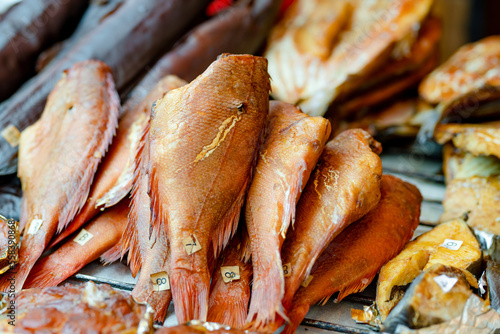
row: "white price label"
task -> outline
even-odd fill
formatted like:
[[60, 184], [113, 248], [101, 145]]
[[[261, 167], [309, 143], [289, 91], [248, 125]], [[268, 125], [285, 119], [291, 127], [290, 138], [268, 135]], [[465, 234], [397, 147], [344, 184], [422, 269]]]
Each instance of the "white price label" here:
[[313, 275], [310, 275], [302, 282], [301, 286], [306, 288], [309, 285], [313, 278]]
[[27, 234], [33, 235], [36, 234], [42, 225], [44, 221], [43, 219], [33, 219], [30, 224], [27, 231]]
[[291, 276], [292, 272], [291, 263], [286, 263], [288, 264], [283, 264], [282, 269], [283, 267], [283, 271], [284, 277], [288, 277]]
[[18, 147], [21, 134], [21, 132], [12, 124], [11, 124], [5, 128], [1, 133], [2, 137], [8, 142], [11, 147]]
[[182, 240], [182, 242], [186, 251], [188, 255], [190, 255], [202, 249], [202, 248], [198, 240], [195, 235], [192, 235]]
[[449, 277], [443, 274], [442, 275], [435, 277], [434, 276], [434, 280], [440, 287], [445, 293], [449, 292], [457, 282], [459, 278], [453, 277]]
[[88, 241], [94, 237], [93, 234], [92, 234], [84, 229], [82, 229], [79, 233], [73, 240], [74, 241], [82, 246], [86, 244]]
[[240, 278], [240, 273], [239, 266], [227, 266], [225, 267], [221, 267], [221, 274], [224, 282], [226, 283], [241, 279]]
[[460, 240], [446, 239], [445, 240], [441, 246], [447, 248], [451, 250], [458, 250], [461, 246], [463, 243], [464, 242]]
[[165, 272], [158, 272], [160, 273], [151, 274], [150, 276], [153, 283], [153, 290], [156, 291], [160, 292], [158, 291], [170, 290], [170, 286], [168, 274]]

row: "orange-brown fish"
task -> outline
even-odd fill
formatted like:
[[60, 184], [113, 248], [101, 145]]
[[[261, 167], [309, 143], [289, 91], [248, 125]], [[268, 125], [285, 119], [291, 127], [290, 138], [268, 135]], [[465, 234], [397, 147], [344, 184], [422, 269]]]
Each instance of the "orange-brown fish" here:
[[376, 207], [365, 216], [345, 229], [342, 233], [335, 238], [318, 260], [312, 272], [313, 278], [307, 287], [302, 287], [297, 291], [288, 314], [290, 321], [283, 333], [294, 333], [311, 306], [322, 300], [323, 306], [333, 293], [340, 292], [335, 301], [340, 301], [347, 295], [362, 291], [369, 285], [382, 266], [400, 252], [403, 247], [411, 238], [419, 223], [420, 211], [422, 196], [416, 187], [393, 176], [383, 175], [380, 185], [381, 199]]
[[282, 262], [290, 265], [291, 274], [285, 278], [285, 293], [283, 301], [284, 307], [288, 309], [295, 293], [308, 276], [317, 258], [337, 235], [353, 222], [361, 218], [376, 206], [380, 198], [380, 181], [382, 173], [382, 164], [378, 155], [381, 151], [381, 145], [362, 129], [346, 130], [327, 144], [315, 170], [304, 190], [296, 210], [296, 218], [294, 226], [288, 233], [282, 249]]
[[302, 191], [323, 150], [332, 130], [329, 121], [321, 117], [309, 117], [291, 104], [272, 101], [270, 105], [270, 119], [265, 142], [260, 152], [254, 176], [247, 196], [245, 213], [247, 226], [250, 238], [252, 262], [254, 270], [251, 304], [247, 321], [254, 322], [254, 330], [262, 329], [268, 323], [274, 323], [276, 313], [284, 317], [284, 311], [281, 303], [284, 293], [284, 279], [280, 253], [283, 242], [290, 223], [295, 220], [295, 207]]
[[[209, 301], [207, 321], [214, 322], [230, 326], [237, 329], [242, 329], [246, 320], [250, 298], [250, 285], [252, 274], [252, 264], [249, 262], [244, 262], [241, 257], [244, 247], [239, 231], [237, 232], [227, 247], [222, 253], [215, 267], [212, 279]], [[229, 267], [238, 267], [238, 272], [233, 268]], [[233, 276], [236, 279], [232, 280]]]
[[42, 288], [55, 286], [62, 282], [69, 277], [76, 273], [87, 264], [97, 259], [105, 252], [115, 245], [119, 240], [127, 224], [127, 218], [129, 210], [129, 201], [125, 199], [114, 207], [98, 216], [88, 224], [84, 226], [81, 232], [65, 243], [53, 253], [37, 262], [27, 279], [23, 288]]
[[236, 229], [241, 207], [250, 181], [251, 173], [264, 132], [269, 105], [269, 79], [266, 59], [249, 55], [224, 55], [218, 58], [202, 75], [188, 85], [169, 92], [164, 98], [158, 101], [152, 113], [148, 137], [150, 156], [148, 169], [152, 214], [152, 229], [166, 228], [171, 252], [171, 286], [178, 323], [193, 319], [206, 320], [210, 279], [208, 268], [208, 251], [217, 256]]
[[[114, 85], [110, 68], [100, 61], [91, 60], [78, 63], [65, 72], [49, 96], [45, 109], [40, 119], [22, 133], [20, 141], [18, 174], [22, 182], [23, 198], [21, 217], [21, 226], [26, 227], [20, 250], [20, 264], [15, 273], [16, 290], [20, 290], [32, 267], [38, 259], [56, 231], [62, 231], [85, 203], [96, 170], [110, 143], [117, 124], [119, 101]], [[6, 289], [8, 285], [4, 277], [0, 289]]]
[[135, 158], [140, 140], [149, 119], [152, 104], [171, 90], [187, 83], [175, 76], [165, 76], [134, 109], [129, 110], [125, 107], [124, 115], [119, 122], [117, 131], [109, 150], [98, 170], [90, 191], [88, 200], [77, 215], [64, 231], [55, 238], [50, 247], [56, 245], [77, 230], [85, 223], [100, 212], [100, 210], [113, 206], [126, 196], [131, 191], [135, 165]]

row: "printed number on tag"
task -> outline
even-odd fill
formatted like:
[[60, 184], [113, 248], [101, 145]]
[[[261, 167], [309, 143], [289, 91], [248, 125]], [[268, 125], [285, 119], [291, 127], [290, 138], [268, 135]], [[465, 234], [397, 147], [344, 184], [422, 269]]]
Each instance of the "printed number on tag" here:
[[195, 235], [192, 235], [182, 240], [182, 242], [186, 251], [188, 255], [190, 255], [202, 249], [202, 248], [198, 240]]
[[94, 237], [93, 234], [92, 234], [84, 229], [82, 229], [77, 236], [73, 239], [74, 241], [82, 246], [85, 245], [88, 241]]
[[291, 276], [292, 271], [291, 267], [291, 263], [286, 263], [288, 264], [283, 264], [282, 268], [283, 268], [284, 277], [288, 277]]
[[309, 275], [302, 283], [301, 286], [306, 287], [309, 285], [313, 278], [313, 275]]
[[11, 124], [5, 128], [1, 133], [2, 137], [8, 142], [11, 147], [16, 147], [19, 145], [19, 141], [21, 134], [21, 132], [12, 124]]
[[453, 277], [449, 277], [443, 274], [442, 275], [435, 277], [434, 276], [434, 280], [440, 287], [445, 293], [449, 292], [457, 282], [459, 278]]
[[158, 272], [160, 273], [152, 274], [150, 276], [153, 283], [153, 290], [160, 292], [158, 291], [170, 290], [170, 286], [168, 274], [165, 272]]
[[451, 250], [458, 250], [461, 246], [463, 243], [463, 241], [459, 240], [445, 239], [445, 240], [441, 246], [442, 246]]
[[33, 219], [30, 224], [28, 229], [27, 234], [34, 235], [39, 229], [43, 223], [45, 221], [42, 219]]
[[241, 279], [240, 278], [240, 275], [239, 266], [227, 266], [225, 267], [221, 267], [221, 274], [224, 282], [226, 283]]

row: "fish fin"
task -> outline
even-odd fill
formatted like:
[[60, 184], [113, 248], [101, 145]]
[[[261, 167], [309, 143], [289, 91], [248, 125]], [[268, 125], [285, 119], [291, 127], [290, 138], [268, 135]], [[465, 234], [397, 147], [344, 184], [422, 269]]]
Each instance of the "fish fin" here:
[[152, 285], [147, 284], [145, 287], [144, 284], [140, 284], [141, 276], [138, 282], [132, 291], [132, 295], [137, 302], [141, 303], [145, 302], [149, 304], [153, 309], [155, 313], [154, 317], [154, 321], [163, 323], [166, 317], [167, 311], [172, 299], [172, 295], [170, 290], [158, 291], [152, 291]]
[[142, 255], [140, 249], [138, 236], [138, 232], [134, 221], [128, 220], [127, 226], [122, 235], [122, 237], [119, 243], [121, 251], [121, 258], [123, 258], [128, 249], [127, 265], [129, 264], [133, 277], [135, 277], [139, 271], [142, 265]]
[[378, 271], [378, 269], [376, 272], [366, 277], [356, 281], [340, 290], [335, 302], [340, 302], [342, 299], [351, 294], [363, 291], [373, 280]]
[[284, 308], [281, 302], [284, 294], [284, 280], [283, 271], [281, 263], [279, 251], [276, 251], [273, 257], [269, 261], [263, 260], [265, 268], [265, 272], [260, 272], [257, 278], [255, 271], [253, 277], [252, 296], [247, 318], [247, 323], [252, 323], [252, 330], [259, 332], [263, 331], [268, 332], [267, 326], [276, 323], [276, 315], [288, 322], [289, 320], [285, 313]]
[[286, 325], [281, 334], [291, 334], [295, 333], [298, 327], [306, 315], [309, 310], [310, 306], [307, 304], [298, 304], [300, 305], [294, 304], [296, 305], [293, 305], [288, 314], [290, 320], [289, 321]]
[[227, 325], [236, 328], [241, 328], [244, 326], [248, 308], [248, 302], [243, 299], [245, 298], [227, 298], [227, 296], [218, 296], [225, 299], [224, 303], [217, 303], [216, 298], [211, 293], [207, 318], [207, 322], [214, 322]]
[[117, 243], [112, 247], [105, 252], [100, 256], [100, 260], [103, 265], [108, 265], [119, 260], [120, 260], [122, 254], [121, 253], [122, 248], [121, 241]]
[[106, 153], [115, 133], [118, 121], [119, 108], [120, 104], [118, 95], [115, 89], [114, 82], [112, 78], [111, 73], [107, 73], [106, 78], [107, 93], [110, 99], [109, 106], [109, 118], [103, 136], [98, 139], [101, 141], [96, 147], [89, 145], [93, 150], [95, 147], [95, 152], [89, 152], [89, 157], [96, 154], [102, 158], [97, 159], [92, 159], [83, 171], [73, 171], [76, 173], [82, 173], [76, 188], [70, 188], [71, 196], [68, 196], [69, 200], [62, 211], [59, 220], [56, 233], [60, 233], [73, 219], [85, 203], [88, 196], [93, 179], [99, 165], [103, 157]]
[[217, 258], [221, 251], [224, 249], [231, 238], [235, 233], [238, 227], [239, 219], [247, 188], [248, 188], [249, 180], [247, 179], [245, 183], [242, 187], [237, 197], [230, 208], [225, 214], [218, 225], [215, 231], [214, 236], [212, 240], [214, 253], [215, 258]]
[[248, 263], [251, 259], [251, 254], [252, 256], [251, 249], [251, 243], [249, 235], [247, 230], [246, 225], [242, 225], [241, 230], [241, 244], [240, 242], [241, 248], [241, 253], [240, 258], [244, 263]]
[[176, 316], [179, 323], [184, 323], [190, 320], [197, 319], [197, 320], [206, 321], [208, 308], [210, 277], [208, 271], [204, 270], [200, 272], [194, 272], [190, 270], [182, 269], [173, 269], [171, 276], [171, 284]]
[[303, 183], [304, 174], [307, 170], [307, 165], [303, 162], [300, 169], [297, 174], [293, 175], [293, 177], [285, 194], [285, 197], [283, 205], [283, 213], [282, 217], [280, 233], [283, 239], [285, 239], [287, 231], [290, 225], [290, 224], [294, 225], [295, 219], [295, 214], [297, 199], [302, 189]]
[[51, 268], [52, 266], [46, 264], [50, 256], [44, 258], [37, 262], [31, 271], [26, 280], [23, 287], [24, 289], [35, 288], [40, 288], [53, 287], [64, 281], [67, 277], [63, 274], [61, 274], [60, 269], [62, 268]]

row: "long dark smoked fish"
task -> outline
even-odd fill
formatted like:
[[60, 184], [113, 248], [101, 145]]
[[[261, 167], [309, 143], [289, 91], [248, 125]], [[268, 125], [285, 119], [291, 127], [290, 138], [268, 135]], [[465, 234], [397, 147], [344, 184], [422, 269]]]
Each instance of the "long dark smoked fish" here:
[[16, 291], [21, 289], [28, 274], [56, 231], [64, 228], [73, 218], [86, 201], [95, 172], [112, 139], [117, 123], [119, 104], [119, 98], [114, 86], [110, 68], [100, 61], [91, 60], [78, 63], [65, 72], [49, 96], [42, 117], [38, 121], [23, 132], [20, 142], [19, 173], [23, 190], [23, 198], [20, 225], [25, 230], [19, 255], [20, 263], [13, 273], [4, 275], [0, 284], [0, 290], [6, 289], [9, 284], [5, 278], [15, 276]]
[[89, 0], [24, 0], [9, 11], [0, 21], [0, 101], [10, 96], [29, 76], [34, 74], [35, 64], [38, 54], [51, 44], [63, 38], [68, 29], [63, 29], [70, 21], [78, 18], [84, 10]]
[[[66, 55], [34, 78], [0, 107], [0, 134], [6, 134], [2, 131], [7, 128], [7, 134], [22, 130], [37, 120], [43, 109], [47, 96], [54, 86], [62, 71], [68, 68], [76, 62], [88, 59], [100, 59], [110, 66], [115, 80], [117, 89], [121, 89], [143, 68], [183, 34], [192, 21], [204, 8], [207, 0], [131, 0], [125, 2], [112, 16], [84, 37], [68, 51]], [[10, 144], [5, 138], [10, 138], [5, 135], [0, 140], [0, 155], [3, 159], [0, 163], [0, 174], [4, 174], [15, 170], [17, 148], [15, 141]]]

